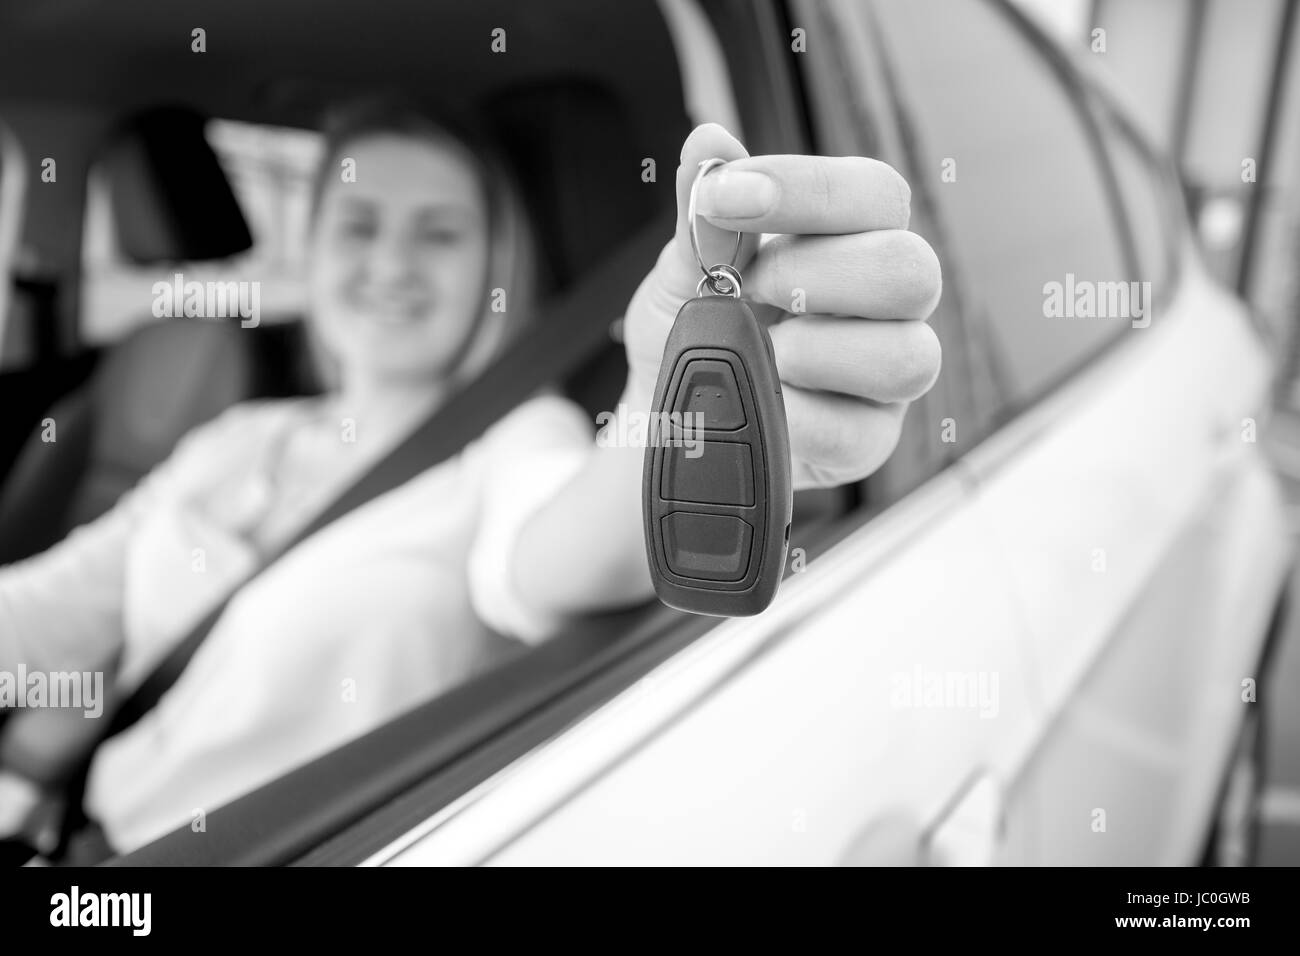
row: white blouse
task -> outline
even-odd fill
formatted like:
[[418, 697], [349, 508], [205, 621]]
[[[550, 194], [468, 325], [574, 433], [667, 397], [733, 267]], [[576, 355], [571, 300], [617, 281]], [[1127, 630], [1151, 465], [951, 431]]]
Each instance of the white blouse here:
[[[520, 604], [508, 578], [509, 559], [521, 524], [582, 468], [593, 446], [591, 425], [578, 405], [548, 393], [521, 404], [462, 452], [326, 526], [239, 590], [178, 680], [149, 714], [99, 748], [90, 770], [85, 806], [115, 848], [124, 853], [200, 816], [439, 694], [518, 646], [498, 635], [540, 642], [562, 624]], [[266, 546], [266, 517], [278, 518], [285, 538], [310, 516], [265, 515], [269, 490], [257, 475], [289, 430], [311, 419], [313, 399], [243, 402], [185, 436], [171, 456], [105, 514], [41, 555], [0, 569], [0, 671], [108, 671], [119, 694], [129, 693], [222, 597], [257, 565], [258, 545]], [[50, 712], [33, 710], [14, 719], [39, 719]]]

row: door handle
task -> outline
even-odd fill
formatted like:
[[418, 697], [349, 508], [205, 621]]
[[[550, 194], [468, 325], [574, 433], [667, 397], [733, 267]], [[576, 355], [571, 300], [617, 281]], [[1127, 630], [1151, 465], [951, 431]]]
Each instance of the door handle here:
[[990, 866], [995, 864], [1005, 830], [1005, 813], [1002, 788], [990, 772], [982, 769], [973, 776], [922, 837], [921, 850], [922, 866]]
[[996, 861], [1005, 829], [1002, 789], [991, 772], [981, 769], [967, 779], [933, 823], [927, 827], [922, 825], [914, 812], [898, 808], [881, 813], [857, 831], [837, 862], [842, 866], [990, 866]]
[[893, 809], [880, 814], [859, 829], [841, 855], [837, 866], [924, 866], [922, 855], [923, 828], [914, 814], [901, 809]]

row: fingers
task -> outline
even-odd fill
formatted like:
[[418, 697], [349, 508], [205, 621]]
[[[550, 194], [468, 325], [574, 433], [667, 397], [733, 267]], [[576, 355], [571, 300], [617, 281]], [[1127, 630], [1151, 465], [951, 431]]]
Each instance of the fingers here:
[[844, 395], [811, 391], [787, 385], [783, 390], [788, 422], [796, 488], [832, 486], [860, 480], [878, 469], [887, 459], [897, 445], [907, 404], [903, 403], [878, 404]]
[[805, 234], [847, 234], [884, 229], [907, 229], [910, 217], [910, 189], [901, 174], [883, 162], [863, 157], [828, 157], [793, 155], [767, 155], [734, 160], [705, 176], [700, 185], [696, 211], [718, 227], [747, 232]]
[[[692, 297], [702, 273], [691, 246], [689, 196], [701, 162], [716, 157], [728, 162], [700, 179], [696, 225], [703, 259], [708, 264], [732, 260], [737, 230], [745, 234], [737, 258], [749, 297], [792, 311], [853, 314], [876, 318], [925, 318], [939, 299], [940, 271], [935, 253], [921, 237], [905, 231], [910, 217], [910, 190], [901, 176], [885, 163], [861, 157], [773, 156], [749, 157], [743, 145], [718, 124], [705, 124], [694, 129], [684, 143], [676, 178], [678, 214], [674, 240], [664, 251], [657, 266], [662, 293], [672, 300]], [[764, 245], [762, 254], [751, 264], [761, 233], [782, 234]], [[803, 290], [808, 299], [792, 307], [796, 292]]]
[[800, 316], [777, 324], [769, 330], [781, 382], [805, 389], [839, 393], [882, 403], [909, 402], [926, 393], [938, 377], [941, 361], [940, 342], [931, 327], [925, 322], [879, 322], [839, 316]]
[[924, 319], [931, 314], [941, 295], [941, 269], [937, 256], [927, 242], [917, 234], [897, 229], [844, 236], [779, 236], [766, 243], [760, 253], [743, 274], [745, 296], [794, 312], [856, 315], [875, 319]]
[[[674, 239], [663, 250], [650, 281], [641, 284], [631, 310], [656, 318], [628, 327], [628, 356], [644, 356], [646, 367], [657, 367], [671, 320], [682, 300], [694, 296], [702, 273], [691, 246], [690, 192], [702, 161], [717, 157], [726, 164], [701, 178], [697, 196], [697, 231], [706, 264], [731, 261], [737, 230], [745, 237], [737, 260], [747, 300], [798, 315], [772, 326], [771, 334], [789, 425], [795, 488], [834, 485], [859, 480], [881, 467], [897, 445], [907, 404], [932, 387], [942, 363], [938, 339], [925, 322], [871, 320], [923, 320], [931, 314], [941, 295], [941, 273], [936, 254], [922, 238], [906, 230], [910, 219], [910, 191], [901, 176], [886, 164], [859, 157], [749, 156], [743, 146], [722, 127], [710, 123], [694, 130], [684, 144], [676, 179], [678, 213]], [[761, 247], [763, 234], [776, 234]]]

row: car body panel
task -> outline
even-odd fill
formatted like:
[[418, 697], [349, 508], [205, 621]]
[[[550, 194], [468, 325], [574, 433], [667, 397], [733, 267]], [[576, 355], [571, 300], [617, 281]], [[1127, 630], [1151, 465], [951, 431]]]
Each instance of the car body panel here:
[[1253, 440], [1267, 407], [1268, 361], [1241, 304], [1210, 282], [1189, 248], [1179, 288], [1148, 328], [1134, 328], [1118, 353], [971, 455], [964, 463], [980, 480], [978, 503], [995, 529], [1032, 637], [1028, 655], [1035, 688], [1052, 719], [1027, 783], [1038, 811], [1043, 863], [1190, 863], [1194, 857], [1227, 752], [1243, 714], [1241, 680], [1252, 675], [1291, 558], [1282, 500]]

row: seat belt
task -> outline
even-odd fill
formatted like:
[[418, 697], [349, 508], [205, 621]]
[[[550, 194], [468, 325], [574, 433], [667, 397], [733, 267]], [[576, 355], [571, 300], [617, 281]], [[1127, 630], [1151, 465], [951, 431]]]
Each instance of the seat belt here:
[[126, 730], [153, 708], [178, 678], [223, 613], [232, 596], [298, 544], [341, 517], [451, 457], [536, 390], [574, 368], [609, 341], [609, 325], [599, 317], [612, 314], [611, 304], [629, 296], [637, 281], [653, 266], [675, 220], [661, 215], [597, 264], [594, 276], [539, 311], [537, 320], [481, 375], [437, 409], [410, 434], [246, 578], [176, 645], [116, 710], [101, 741]]

